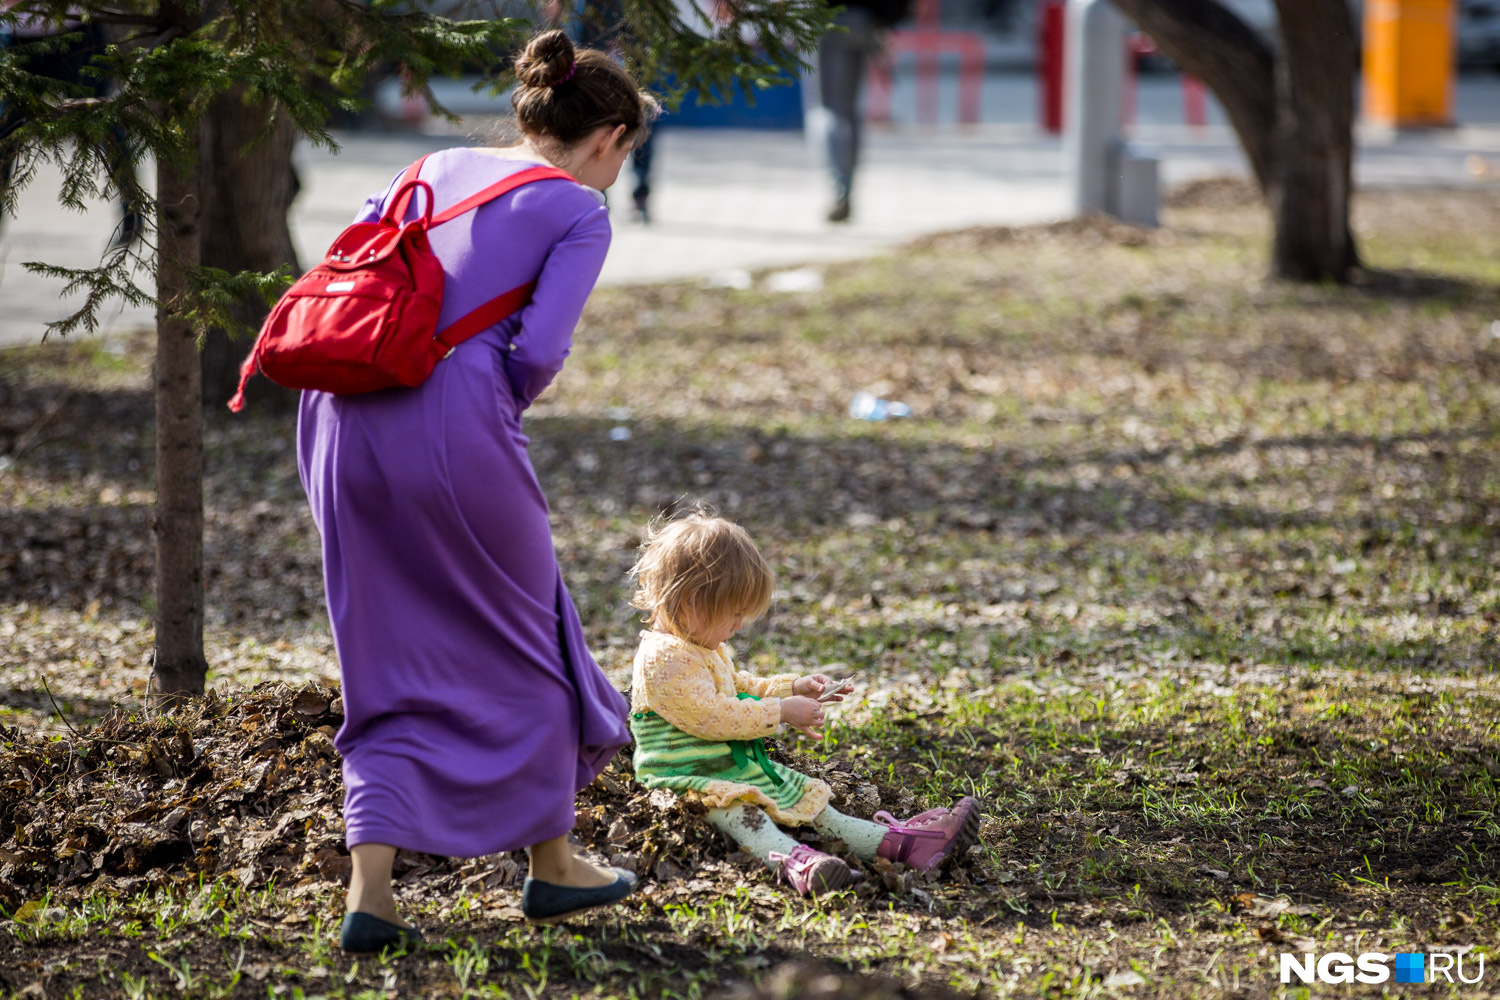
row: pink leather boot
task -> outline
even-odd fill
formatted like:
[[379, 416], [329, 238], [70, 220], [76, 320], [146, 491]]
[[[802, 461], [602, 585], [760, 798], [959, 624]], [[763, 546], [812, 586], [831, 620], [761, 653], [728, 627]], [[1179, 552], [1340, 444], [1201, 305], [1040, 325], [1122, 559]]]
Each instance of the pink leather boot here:
[[907, 821], [898, 821], [886, 811], [877, 812], [873, 819], [888, 826], [889, 830], [876, 851], [878, 856], [908, 865], [926, 873], [937, 871], [947, 859], [959, 857], [976, 841], [982, 815], [975, 799], [966, 795], [951, 810], [939, 809], [929, 810]]
[[846, 863], [840, 859], [815, 850], [804, 844], [799, 844], [788, 853], [771, 851], [768, 855], [770, 860], [777, 863], [781, 877], [802, 895], [812, 896], [845, 888], [852, 880], [851, 871]]

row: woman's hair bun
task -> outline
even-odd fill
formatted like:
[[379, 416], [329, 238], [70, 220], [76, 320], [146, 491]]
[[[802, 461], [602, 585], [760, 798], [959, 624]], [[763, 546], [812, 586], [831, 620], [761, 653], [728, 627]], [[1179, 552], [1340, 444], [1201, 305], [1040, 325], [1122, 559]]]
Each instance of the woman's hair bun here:
[[546, 140], [570, 147], [603, 126], [612, 129], [623, 126], [630, 143], [640, 141], [659, 107], [651, 97], [642, 93], [624, 68], [602, 50], [575, 46], [563, 31], [547, 30], [532, 38], [515, 61], [514, 70], [518, 83], [510, 97], [521, 132], [532, 140]]
[[555, 86], [570, 76], [574, 70], [576, 58], [574, 46], [564, 31], [554, 29], [542, 33], [532, 38], [515, 63], [516, 76], [520, 83], [528, 87], [539, 88]]

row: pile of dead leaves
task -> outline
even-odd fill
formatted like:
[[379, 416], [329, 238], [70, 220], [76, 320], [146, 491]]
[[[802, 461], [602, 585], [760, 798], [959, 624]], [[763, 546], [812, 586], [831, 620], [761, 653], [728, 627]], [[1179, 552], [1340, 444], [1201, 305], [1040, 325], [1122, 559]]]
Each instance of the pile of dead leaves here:
[[[343, 841], [341, 773], [333, 739], [344, 716], [336, 687], [265, 684], [231, 696], [211, 694], [172, 714], [148, 717], [117, 710], [98, 727], [66, 737], [44, 737], [0, 728], [0, 830], [10, 834], [0, 845], [0, 906], [11, 909], [48, 891], [61, 898], [101, 889], [127, 892], [192, 876], [231, 877], [250, 890], [274, 880], [296, 898], [329, 891], [348, 876], [349, 861]], [[705, 874], [733, 877], [764, 869], [716, 835], [701, 817], [702, 807], [664, 791], [647, 792], [634, 782], [627, 749], [578, 797], [576, 834], [585, 847], [653, 883], [676, 883], [687, 891]], [[526, 863], [521, 853], [464, 861], [403, 852], [397, 859], [396, 876], [439, 893], [465, 885], [490, 890], [519, 882]], [[911, 793], [879, 785], [853, 763], [786, 754], [772, 746], [773, 756], [832, 785], [837, 806], [865, 817], [878, 808], [914, 809]], [[921, 900], [924, 893], [906, 870], [878, 862], [868, 868], [861, 895], [890, 891]], [[808, 829], [798, 833], [819, 847], [817, 835]], [[823, 849], [842, 851], [843, 844], [825, 842]]]
[[332, 738], [343, 718], [337, 692], [315, 686], [265, 685], [233, 698], [210, 695], [171, 715], [148, 718], [116, 710], [98, 727], [66, 737], [39, 737], [12, 730], [0, 734], [0, 829], [11, 834], [0, 846], [0, 903], [8, 906], [43, 889], [66, 892], [86, 885], [126, 891], [184, 874], [230, 875], [249, 888], [276, 877], [283, 883], [322, 883], [344, 876], [349, 864], [342, 847], [341, 776]]

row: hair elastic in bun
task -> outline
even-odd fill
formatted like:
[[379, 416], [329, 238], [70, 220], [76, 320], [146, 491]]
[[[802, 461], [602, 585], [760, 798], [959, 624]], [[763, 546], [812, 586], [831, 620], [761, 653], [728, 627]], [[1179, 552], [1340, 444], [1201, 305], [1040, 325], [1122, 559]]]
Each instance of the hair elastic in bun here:
[[575, 73], [578, 65], [576, 58], [566, 75], [547, 85], [554, 88], [571, 80]]

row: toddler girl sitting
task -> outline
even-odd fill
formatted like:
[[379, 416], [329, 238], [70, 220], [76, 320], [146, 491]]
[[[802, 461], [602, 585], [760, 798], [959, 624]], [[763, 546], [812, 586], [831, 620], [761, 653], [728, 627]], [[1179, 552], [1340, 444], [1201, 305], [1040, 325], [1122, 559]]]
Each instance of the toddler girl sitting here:
[[768, 759], [762, 741], [783, 723], [821, 740], [825, 701], [839, 701], [853, 686], [838, 687], [824, 674], [757, 677], [736, 668], [726, 640], [769, 608], [773, 587], [772, 571], [743, 528], [701, 510], [651, 530], [632, 573], [639, 585], [633, 603], [644, 611], [651, 630], [643, 631], [633, 670], [631, 727], [635, 738], [634, 768], [638, 780], [648, 788], [666, 788], [693, 795], [710, 806], [707, 819], [805, 895], [842, 889], [854, 878], [846, 862], [793, 840], [775, 824], [812, 825], [821, 835], [841, 839], [860, 859], [883, 857], [930, 873], [975, 842], [981, 814], [973, 797], [964, 797], [951, 809], [935, 808], [903, 822], [878, 811], [873, 822], [843, 815], [829, 805], [830, 786]]

